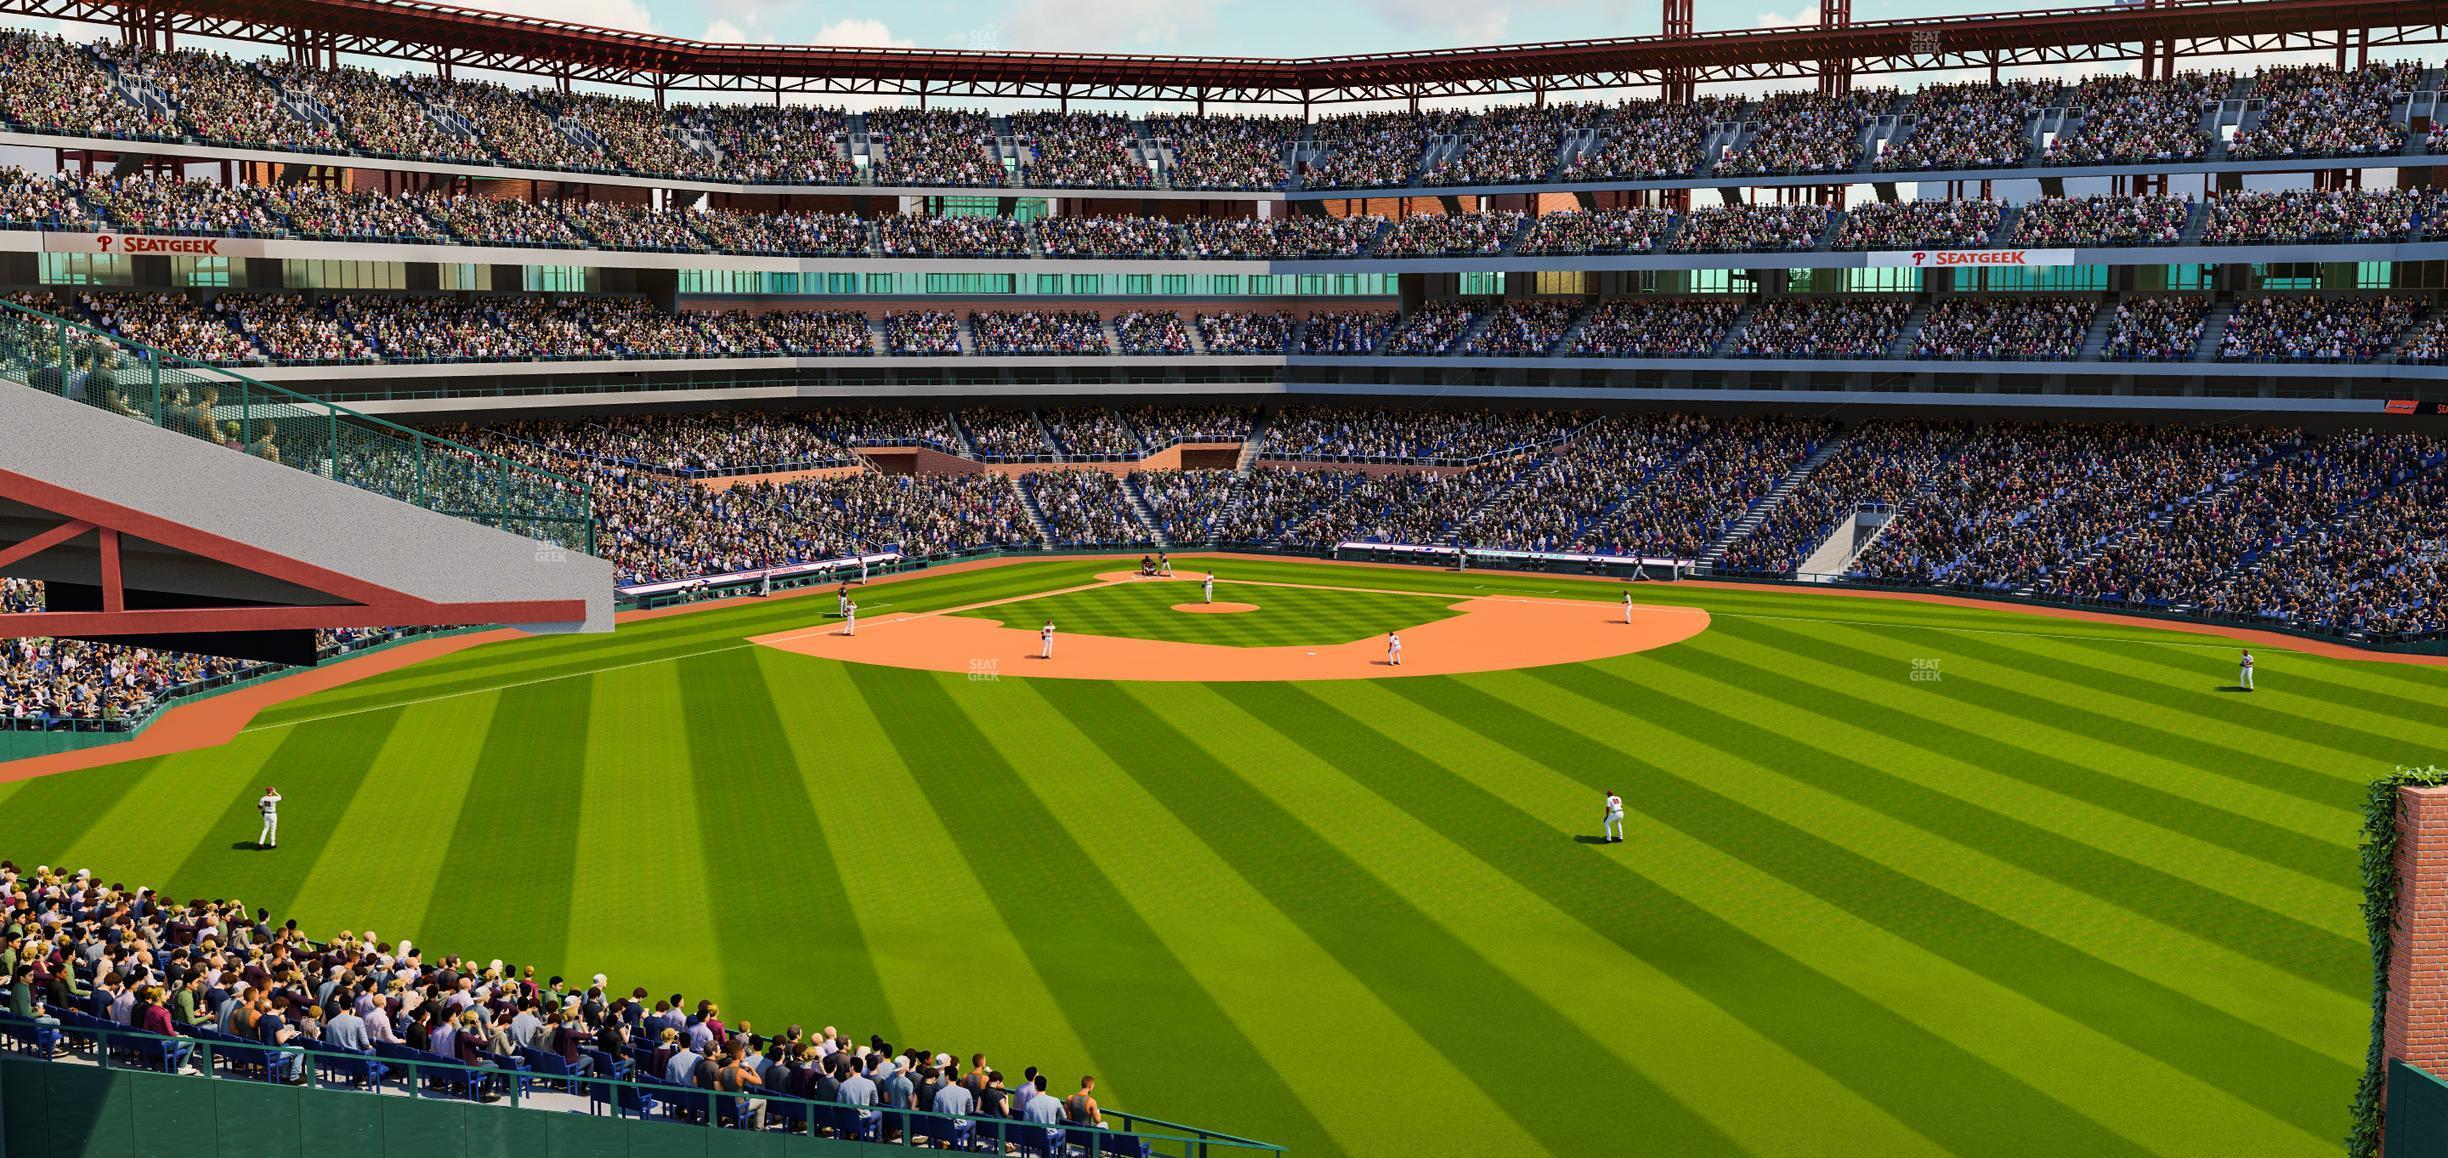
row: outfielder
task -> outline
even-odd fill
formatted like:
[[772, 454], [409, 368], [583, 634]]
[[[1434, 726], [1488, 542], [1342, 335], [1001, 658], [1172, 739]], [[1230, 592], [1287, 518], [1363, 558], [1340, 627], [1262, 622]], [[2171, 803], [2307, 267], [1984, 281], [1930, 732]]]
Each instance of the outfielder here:
[[2255, 688], [2254, 677], [2255, 660], [2251, 652], [2247, 649], [2242, 652], [2239, 673], [2239, 685], [2243, 691], [2250, 692]]
[[1623, 838], [1623, 800], [1610, 790], [1606, 793], [1602, 837], [1602, 842], [1609, 843], [1621, 842]]
[[1399, 634], [1389, 631], [1387, 638], [1387, 663], [1391, 666], [1402, 666], [1402, 646]]
[[259, 849], [270, 849], [276, 847], [277, 837], [277, 808], [282, 798], [276, 787], [268, 786], [257, 803], [262, 817], [262, 825], [258, 843]]
[[1041, 629], [1041, 659], [1049, 660], [1053, 658], [1054, 647], [1055, 625], [1049, 619]]
[[1633, 621], [1633, 600], [1631, 595], [1627, 590], [1622, 596], [1622, 606], [1624, 622], [1629, 626]]

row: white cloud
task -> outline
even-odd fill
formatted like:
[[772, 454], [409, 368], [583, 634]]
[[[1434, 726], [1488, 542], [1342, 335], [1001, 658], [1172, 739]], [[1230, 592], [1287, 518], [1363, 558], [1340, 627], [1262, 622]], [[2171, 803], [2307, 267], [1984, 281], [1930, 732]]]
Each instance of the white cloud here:
[[1818, 24], [1820, 15], [1815, 7], [1799, 8], [1791, 17], [1771, 10], [1761, 10], [1753, 25], [1759, 28], [1811, 27]]
[[822, 28], [808, 42], [817, 45], [853, 47], [913, 47], [915, 42], [911, 39], [895, 37], [885, 22], [871, 18], [844, 18]]
[[752, 36], [728, 19], [715, 19], [709, 23], [699, 39], [707, 42], [724, 44], [745, 43], [752, 43], [759, 39]]

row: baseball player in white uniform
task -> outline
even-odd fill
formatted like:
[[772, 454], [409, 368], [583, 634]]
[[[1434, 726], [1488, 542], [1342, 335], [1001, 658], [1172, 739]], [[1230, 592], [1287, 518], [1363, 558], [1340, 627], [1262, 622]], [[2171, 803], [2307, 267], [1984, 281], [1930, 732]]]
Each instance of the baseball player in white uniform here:
[[259, 849], [269, 849], [277, 846], [277, 809], [282, 797], [275, 787], [267, 786], [263, 795], [259, 798], [258, 807], [263, 821], [258, 841]]
[[1620, 797], [1609, 790], [1605, 798], [1605, 808], [1602, 834], [1603, 842], [1610, 843], [1621, 842], [1623, 838], [1623, 802]]
[[858, 606], [854, 600], [846, 600], [843, 605], [843, 612], [845, 625], [844, 636], [854, 637], [856, 633]]
[[1389, 632], [1387, 638], [1387, 661], [1390, 666], [1402, 666], [1402, 644], [1398, 633]]
[[1203, 586], [1204, 602], [1212, 606], [1214, 591], [1215, 577], [1212, 571], [1205, 575]]
[[2242, 652], [2239, 671], [2239, 684], [2242, 690], [2249, 692], [2255, 689], [2254, 679], [2255, 659], [2248, 649]]
[[1041, 659], [1049, 660], [1053, 658], [1054, 648], [1054, 639], [1056, 628], [1052, 621], [1047, 621], [1041, 629]]
[[1627, 591], [1623, 594], [1622, 601], [1623, 619], [1628, 626], [1633, 620], [1633, 600], [1631, 594]]
[[1172, 578], [1173, 570], [1168, 554], [1159, 551], [1157, 564], [1159, 577]]

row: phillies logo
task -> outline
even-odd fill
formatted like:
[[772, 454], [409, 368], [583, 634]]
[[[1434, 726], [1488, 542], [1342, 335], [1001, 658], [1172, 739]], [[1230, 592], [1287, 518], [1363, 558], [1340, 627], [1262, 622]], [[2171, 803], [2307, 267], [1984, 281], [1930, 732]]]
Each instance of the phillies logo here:
[[1922, 251], [1916, 251], [1911, 254], [1912, 266], [1919, 267], [1925, 264], [1926, 257], [1926, 253]]
[[158, 254], [219, 255], [221, 239], [212, 238], [160, 237], [132, 236], [121, 238], [110, 235], [94, 235], [101, 252], [109, 254], [116, 241], [120, 252], [129, 255]]
[[96, 239], [103, 252], [108, 253], [112, 244], [115, 239], [109, 235], [97, 235]]

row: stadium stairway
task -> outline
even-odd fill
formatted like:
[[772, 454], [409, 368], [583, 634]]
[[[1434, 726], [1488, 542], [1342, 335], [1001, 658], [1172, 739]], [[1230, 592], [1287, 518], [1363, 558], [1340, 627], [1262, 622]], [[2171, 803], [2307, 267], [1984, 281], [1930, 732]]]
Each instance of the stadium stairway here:
[[2188, 220], [2180, 235], [2180, 244], [2196, 244], [2200, 242], [2210, 220], [2210, 207], [2207, 201], [2194, 203], [2188, 210]]
[[966, 316], [957, 316], [955, 320], [956, 337], [960, 353], [965, 356], [976, 355], [977, 348], [969, 320]]
[[2212, 306], [2205, 314], [2198, 343], [2190, 359], [2196, 362], [2216, 362], [2218, 358], [2226, 328], [2235, 308], [2231, 303], [2220, 303]]
[[1600, 308], [1596, 305], [1590, 305], [1582, 308], [1576, 313], [1557, 342], [1548, 352], [1550, 356], [1569, 356], [1577, 346], [1581, 333]]
[[2014, 236], [2023, 208], [2018, 205], [2010, 205], [2001, 209], [1999, 225], [1986, 239], [1985, 244], [1992, 246], [2006, 246]]
[[1041, 549], [1051, 549], [1054, 541], [1049, 524], [1039, 504], [1032, 485], [1034, 474], [1025, 474], [1018, 476], [1005, 476], [1021, 500], [1022, 510], [1027, 517]]
[[2100, 358], [2107, 342], [2114, 333], [2118, 303], [2112, 301], [2097, 307], [2077, 355], [2077, 360], [2095, 361]]
[[1488, 308], [1476, 312], [1463, 331], [1444, 348], [1443, 352], [1449, 353], [1469, 349], [1488, 328], [1503, 309], [1501, 302], [1491, 302]]
[[1234, 469], [1237, 475], [1246, 476], [1256, 461], [1264, 443], [1266, 431], [1271, 418], [1270, 412], [1262, 409], [1253, 419]]
[[1068, 461], [1071, 457], [1070, 450], [1055, 434], [1038, 410], [1031, 409], [1025, 411], [1031, 424], [1037, 429], [1041, 440], [1047, 449], [1057, 460]]
[[1913, 305], [1898, 333], [1885, 351], [1886, 358], [1911, 358], [1917, 336], [1933, 308], [1931, 303], [1924, 301]]
[[1151, 542], [1160, 550], [1170, 550], [1172, 545], [1160, 522], [1147, 502], [1136, 481], [1128, 473], [1119, 477], [1129, 513], [1143, 528]]
[[1842, 449], [1852, 436], [1850, 431], [1840, 430], [1825, 440], [1801, 462], [1785, 473], [1765, 496], [1732, 525], [1698, 557], [1697, 563], [1714, 568], [1733, 544], [1748, 536], [1817, 469]]

